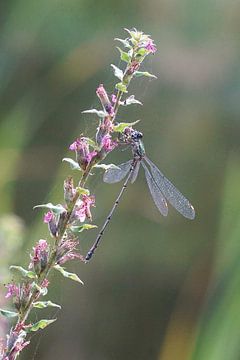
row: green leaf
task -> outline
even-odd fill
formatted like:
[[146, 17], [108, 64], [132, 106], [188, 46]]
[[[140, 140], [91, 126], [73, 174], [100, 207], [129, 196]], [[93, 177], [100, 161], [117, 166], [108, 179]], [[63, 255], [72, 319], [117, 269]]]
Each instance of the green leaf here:
[[78, 282], [82, 284], [84, 284], [80, 278], [79, 278], [77, 274], [73, 273], [67, 272], [64, 268], [57, 264], [53, 267], [57, 270], [65, 277]]
[[127, 89], [126, 85], [124, 85], [121, 81], [119, 84], [118, 82], [115, 86], [116, 89], [124, 93], [127, 93]]
[[43, 204], [34, 206], [34, 210], [36, 208], [46, 208], [52, 211], [56, 214], [60, 214], [66, 212], [66, 210], [61, 204], [55, 205], [54, 205], [51, 203], [46, 203], [48, 204]]
[[[96, 143], [91, 139], [90, 138], [86, 138], [89, 145], [95, 149], [98, 147]], [[106, 115], [108, 115], [107, 112]]]
[[61, 160], [69, 163], [72, 170], [78, 170], [82, 171], [78, 163], [72, 159], [70, 158], [64, 158]]
[[123, 51], [121, 48], [117, 47], [118, 51], [119, 49], [120, 55], [121, 60], [127, 63], [129, 63], [131, 59], [128, 53]]
[[143, 76], [157, 79], [158, 78], [154, 75], [148, 72], [145, 72], [137, 71], [133, 74], [137, 77], [139, 77]]
[[20, 266], [12, 266], [14, 265], [10, 266], [10, 270], [16, 270], [20, 272], [24, 277], [27, 277], [32, 279], [37, 277], [35, 272], [31, 271], [29, 271]]
[[124, 46], [124, 47], [131, 48], [132, 48], [132, 47], [127, 39], [115, 38], [114, 40], [121, 42]]
[[127, 32], [128, 32], [129, 35], [134, 39], [136, 39], [138, 34], [140, 33], [138, 32], [137, 31], [134, 27], [134, 30], [130, 30], [126, 28], [123, 29]]
[[79, 195], [89, 195], [90, 194], [89, 190], [84, 188], [78, 187], [77, 186], [76, 190]]
[[97, 226], [92, 224], [82, 224], [84, 225], [75, 226], [71, 226], [71, 230], [76, 233], [79, 233], [85, 230], [94, 229], [92, 228], [97, 228]]
[[17, 317], [18, 315], [18, 313], [14, 312], [8, 310], [0, 309], [0, 314], [8, 318]]
[[119, 167], [114, 164], [97, 164], [93, 166], [96, 168], [101, 168], [105, 170], [114, 169], [120, 169]]
[[140, 48], [139, 50], [138, 48], [137, 55], [138, 56], [146, 56], [144, 55], [148, 54], [148, 50], [144, 48]]
[[135, 99], [135, 97], [136, 96], [132, 95], [130, 96], [124, 101], [123, 105], [126, 106], [133, 104], [138, 104], [143, 105], [139, 100]]
[[87, 110], [81, 112], [84, 113], [96, 114], [98, 117], [103, 118], [109, 115], [108, 114], [108, 113], [104, 111], [95, 109], [91, 109]]
[[113, 131], [117, 132], [121, 132], [119, 133], [123, 132], [126, 127], [131, 127], [139, 122], [141, 120], [138, 120], [132, 123], [120, 123], [116, 125], [113, 127]]
[[61, 309], [61, 306], [57, 304], [50, 301], [37, 301], [39, 302], [34, 302], [33, 305], [33, 307], [43, 309], [43, 308], [52, 307], [56, 307]]
[[26, 330], [29, 332], [32, 331], [30, 332], [35, 332], [39, 330], [39, 329], [43, 329], [49, 325], [56, 321], [56, 319], [50, 319], [52, 320], [44, 319], [41, 320], [34, 324]]
[[33, 282], [32, 285], [32, 287], [36, 288], [40, 293], [43, 297], [44, 296], [48, 293], [48, 291], [47, 287], [42, 287], [37, 284], [38, 283]]
[[114, 74], [116, 77], [122, 81], [123, 79], [123, 71], [116, 66], [112, 64], [111, 65], [112, 69], [113, 67]]

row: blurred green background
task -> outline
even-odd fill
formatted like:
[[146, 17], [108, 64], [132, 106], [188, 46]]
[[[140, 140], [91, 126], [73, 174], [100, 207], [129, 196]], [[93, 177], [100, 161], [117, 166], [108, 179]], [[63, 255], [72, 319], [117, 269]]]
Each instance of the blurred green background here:
[[[123, 27], [135, 27], [153, 36], [159, 52], [144, 64], [144, 68], [158, 76], [158, 80], [138, 79], [130, 85], [129, 92], [144, 103], [144, 107], [134, 106], [121, 110], [119, 119], [127, 121], [142, 119], [138, 127], [143, 132], [147, 154], [191, 201], [196, 208], [197, 218], [192, 222], [185, 219], [172, 209], [167, 219], [160, 216], [151, 199], [142, 172], [135, 184], [129, 187], [92, 262], [87, 265], [76, 262], [68, 268], [77, 272], [86, 285], [82, 287], [55, 274], [51, 279], [50, 299], [63, 305], [59, 313], [37, 310], [32, 320], [58, 316], [58, 321], [32, 338], [30, 347], [21, 355], [21, 359], [122, 360], [240, 360], [240, 177], [240, 84], [239, 61], [240, 3], [233, 0], [205, 1], [181, 0], [123, 0], [118, 2], [106, 0], [9, 0], [0, 2], [0, 176], [1, 195], [0, 210], [3, 217], [0, 222], [1, 282], [6, 281], [8, 264], [27, 264], [29, 251], [37, 239], [47, 237], [47, 228], [42, 223], [42, 211], [32, 211], [33, 206], [49, 200], [56, 203], [62, 200], [62, 181], [70, 172], [67, 164], [60, 161], [65, 156], [70, 156], [68, 146], [81, 132], [93, 137], [97, 122], [93, 116], [80, 114], [83, 110], [99, 106], [94, 90], [102, 82], [110, 94], [115, 80], [110, 67], [110, 63], [119, 64], [114, 37], [125, 37]], [[97, 206], [94, 210], [95, 223], [102, 224], [121, 186], [103, 184], [100, 170], [89, 185], [96, 196]], [[81, 247], [85, 252], [95, 239], [97, 231], [93, 230], [82, 236]], [[113, 152], [108, 158], [108, 162], [117, 162], [131, 158], [128, 150], [122, 153]], [[1, 285], [1, 306], [10, 306], [4, 303], [5, 288]], [[18, 238], [23, 238], [21, 247]]]

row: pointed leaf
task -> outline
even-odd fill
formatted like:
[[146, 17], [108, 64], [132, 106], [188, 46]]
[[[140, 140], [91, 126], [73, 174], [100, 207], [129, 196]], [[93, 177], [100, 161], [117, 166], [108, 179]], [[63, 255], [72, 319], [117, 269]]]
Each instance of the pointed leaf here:
[[77, 186], [76, 190], [79, 195], [89, 195], [90, 194], [89, 190], [84, 188], [78, 187]]
[[119, 133], [123, 132], [126, 127], [131, 127], [138, 123], [141, 120], [138, 120], [132, 123], [120, 123], [116, 125], [113, 127], [113, 131], [117, 132], [121, 132]]
[[118, 51], [119, 49], [120, 55], [121, 60], [127, 63], [129, 63], [131, 59], [128, 53], [123, 51], [121, 48], [117, 47]]
[[77, 274], [68, 272], [62, 267], [60, 265], [56, 265], [53, 267], [57, 270], [65, 277], [78, 282], [82, 284], [84, 284], [80, 278], [79, 278]]
[[72, 159], [70, 158], [64, 158], [61, 160], [69, 163], [72, 170], [78, 170], [82, 171], [78, 163]]
[[82, 113], [86, 113], [95, 114], [99, 117], [103, 118], [109, 115], [107, 112], [100, 110], [94, 109], [90, 109], [88, 110], [82, 111]]
[[12, 266], [14, 265], [10, 266], [10, 270], [16, 270], [20, 272], [22, 276], [23, 275], [25, 277], [31, 278], [32, 279], [37, 277], [35, 272], [31, 271], [29, 271], [20, 266]]
[[48, 291], [47, 287], [42, 287], [37, 284], [38, 283], [33, 282], [32, 285], [32, 287], [37, 289], [42, 296], [45, 296], [48, 292]]
[[124, 45], [125, 47], [130, 48], [131, 48], [131, 46], [128, 40], [126, 39], [115, 38], [115, 39], [113, 40], [118, 41]]
[[101, 168], [105, 170], [112, 169], [119, 169], [117, 165], [113, 164], [97, 164], [93, 167], [97, 168]]
[[[89, 145], [95, 149], [98, 147], [96, 143], [91, 139], [90, 138], [86, 138]], [[106, 115], [107, 116], [108, 116], [107, 112]]]
[[141, 48], [137, 51], [137, 55], [142, 56], [146, 56], [144, 55], [148, 54], [148, 50], [145, 48]]
[[135, 99], [135, 97], [136, 96], [132, 95], [126, 99], [123, 104], [125, 106], [127, 106], [133, 104], [138, 104], [143, 105], [139, 100]]
[[113, 64], [111, 64], [112, 69], [113, 67], [114, 74], [116, 77], [122, 81], [123, 79], [123, 71]]
[[35, 332], [39, 330], [39, 329], [43, 329], [49, 325], [56, 321], [56, 319], [50, 319], [52, 320], [45, 319], [43, 319], [34, 324], [26, 330], [28, 330], [28, 332], [32, 331], [30, 332]]
[[53, 203], [48, 203], [46, 204], [42, 204], [34, 206], [34, 210], [36, 208], [46, 208], [52, 211], [56, 214], [60, 214], [66, 212], [66, 210], [61, 204], [55, 205], [51, 204]]
[[1, 309], [0, 310], [0, 314], [8, 318], [17, 317], [18, 315], [18, 313], [12, 311]]
[[139, 77], [143, 76], [157, 79], [158, 78], [154, 75], [146, 71], [147, 72], [136, 71], [134, 74], [134, 76]]
[[39, 302], [34, 302], [33, 305], [33, 307], [43, 309], [43, 308], [52, 307], [56, 307], [61, 309], [61, 306], [57, 304], [50, 301], [37, 301]]
[[92, 224], [82, 224], [84, 225], [75, 226], [71, 226], [71, 230], [76, 233], [79, 233], [85, 230], [94, 229], [92, 228], [97, 228], [97, 226]]

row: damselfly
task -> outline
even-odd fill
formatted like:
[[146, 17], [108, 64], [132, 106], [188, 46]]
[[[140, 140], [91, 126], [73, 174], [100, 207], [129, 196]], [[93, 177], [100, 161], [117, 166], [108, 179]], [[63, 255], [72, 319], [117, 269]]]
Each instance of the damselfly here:
[[126, 177], [124, 184], [110, 212], [97, 237], [93, 245], [87, 254], [85, 260], [89, 261], [93, 255], [102, 237], [105, 230], [108, 225], [115, 210], [119, 203], [119, 201], [125, 190], [129, 182], [134, 183], [138, 175], [139, 169], [141, 164], [144, 170], [146, 179], [151, 195], [156, 206], [163, 216], [167, 216], [168, 212], [167, 200], [180, 214], [189, 219], [194, 219], [195, 215], [195, 211], [193, 207], [190, 203], [163, 174], [151, 160], [146, 155], [144, 145], [142, 141], [143, 136], [141, 132], [134, 130], [130, 128], [126, 128], [121, 138], [121, 143], [124, 144], [131, 145], [133, 155], [133, 159], [119, 165], [115, 168], [111, 168], [106, 171], [103, 177], [104, 182], [109, 183], [116, 183], [122, 180]]

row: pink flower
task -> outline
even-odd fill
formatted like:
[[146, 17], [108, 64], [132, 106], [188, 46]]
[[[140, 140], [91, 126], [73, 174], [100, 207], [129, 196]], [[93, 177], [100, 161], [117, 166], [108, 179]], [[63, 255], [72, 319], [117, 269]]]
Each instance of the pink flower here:
[[89, 146], [86, 138], [82, 137], [81, 138], [77, 138], [69, 147], [69, 150], [74, 151], [82, 151], [84, 153], [89, 151]]
[[111, 99], [113, 104], [115, 104], [117, 100], [117, 98], [115, 94], [112, 94]]
[[76, 189], [74, 187], [73, 178], [69, 176], [69, 177], [66, 178], [64, 182], [64, 198], [67, 204], [70, 204], [73, 200], [76, 194]]
[[154, 54], [157, 50], [156, 46], [154, 45], [156, 44], [154, 44], [152, 39], [149, 39], [147, 43], [145, 44], [144, 48], [150, 52], [148, 53], [150, 53]]
[[46, 279], [45, 278], [42, 282], [41, 287], [43, 288], [47, 288], [49, 284], [49, 281]]
[[109, 102], [108, 96], [104, 87], [103, 84], [100, 84], [96, 90], [96, 93], [100, 100], [102, 101], [102, 99], [105, 103], [108, 102]]
[[86, 159], [88, 163], [88, 165], [97, 154], [97, 151], [94, 150], [94, 151], [88, 153], [88, 156], [87, 154]]
[[54, 215], [52, 211], [48, 211], [48, 212], [44, 214], [44, 220], [43, 218], [44, 223], [50, 223], [53, 219]]
[[32, 267], [38, 275], [39, 274], [44, 270], [46, 266], [48, 261], [49, 247], [47, 241], [43, 239], [40, 239], [35, 247], [33, 247], [33, 254], [31, 257], [31, 262], [29, 266], [30, 270]]
[[106, 91], [102, 84], [100, 84], [96, 91], [96, 93], [101, 102], [101, 103], [103, 107], [110, 116], [114, 116], [114, 112], [113, 107], [110, 101]]
[[95, 202], [95, 198], [94, 196], [82, 195], [82, 199], [80, 205], [76, 207], [75, 214], [80, 221], [80, 222], [84, 222], [86, 218], [92, 220], [91, 212], [90, 210], [91, 206], [94, 206]]
[[89, 146], [88, 139], [83, 137], [76, 139], [74, 143], [71, 144], [69, 148], [71, 151], [75, 151], [76, 155], [76, 159], [78, 163], [83, 170], [87, 170], [86, 169], [88, 165], [91, 161], [97, 154], [97, 153], [95, 150], [91, 152], [89, 150]]
[[103, 148], [106, 152], [110, 152], [111, 151], [117, 146], [117, 142], [112, 140], [111, 135], [107, 134], [102, 138], [102, 142], [101, 144]]
[[20, 292], [19, 289], [19, 287], [14, 284], [6, 284], [5, 286], [8, 290], [6, 296], [5, 294], [5, 298], [16, 297], [14, 296], [18, 297]]
[[60, 245], [57, 250], [57, 263], [61, 265], [65, 263], [66, 261], [71, 260], [78, 259], [83, 260], [83, 259], [82, 255], [78, 253], [76, 247], [78, 244], [78, 242], [70, 239], [68, 240], [62, 241], [62, 243]]

